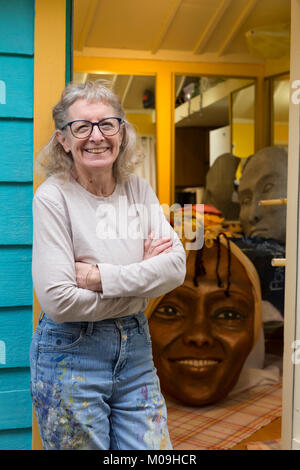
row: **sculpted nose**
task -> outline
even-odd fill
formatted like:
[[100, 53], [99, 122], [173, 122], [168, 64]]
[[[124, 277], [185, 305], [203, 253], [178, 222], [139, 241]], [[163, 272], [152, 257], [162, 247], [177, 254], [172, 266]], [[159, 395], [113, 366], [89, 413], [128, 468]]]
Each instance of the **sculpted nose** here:
[[262, 219], [263, 215], [263, 209], [260, 205], [259, 207], [259, 201], [255, 199], [252, 203], [250, 208], [249, 209], [248, 219], [252, 226], [256, 224]]
[[190, 325], [185, 331], [182, 338], [184, 345], [193, 345], [199, 347], [208, 346], [212, 346], [214, 343], [214, 339], [212, 335], [210, 325], [208, 321], [204, 318], [196, 323]]

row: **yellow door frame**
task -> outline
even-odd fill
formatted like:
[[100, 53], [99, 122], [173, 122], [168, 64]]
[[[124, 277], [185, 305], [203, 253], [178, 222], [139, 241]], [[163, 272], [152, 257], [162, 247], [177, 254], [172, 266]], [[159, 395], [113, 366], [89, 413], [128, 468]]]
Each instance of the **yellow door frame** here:
[[[35, 0], [35, 39], [34, 62], [34, 160], [41, 147], [49, 140], [51, 131], [53, 127], [51, 112], [53, 106], [58, 100], [65, 85], [65, 78], [66, 18], [66, 0]], [[42, 450], [42, 445], [37, 424], [33, 411], [32, 438], [32, 446], [33, 450]], [[40, 306], [33, 291], [33, 327], [35, 330], [40, 310]], [[34, 170], [33, 179], [34, 192], [42, 181], [40, 176]]]
[[[175, 75], [218, 75], [236, 77], [251, 77], [257, 79], [256, 122], [256, 148], [262, 147], [263, 109], [263, 89], [264, 65], [187, 62], [124, 59], [116, 59], [93, 57], [74, 57], [74, 72], [96, 73], [100, 71], [105, 72], [130, 75], [152, 75], [156, 77], [156, 117], [158, 192], [158, 196], [161, 203], [172, 204], [174, 200], [174, 104], [174, 87]], [[53, 126], [51, 114], [52, 107], [58, 100], [65, 85], [66, 53], [66, 0], [35, 0], [35, 38], [34, 93], [34, 159], [41, 148], [49, 139]], [[33, 442], [32, 446], [34, 450], [42, 449], [37, 423], [33, 416]], [[36, 327], [40, 306], [33, 291], [33, 326]], [[33, 179], [34, 192], [42, 181], [40, 175], [34, 170]]]

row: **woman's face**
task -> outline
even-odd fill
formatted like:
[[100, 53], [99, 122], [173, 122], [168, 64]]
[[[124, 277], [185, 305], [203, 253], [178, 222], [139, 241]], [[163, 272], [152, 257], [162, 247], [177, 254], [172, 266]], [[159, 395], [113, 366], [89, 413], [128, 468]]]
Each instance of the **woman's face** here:
[[[103, 136], [98, 127], [94, 125], [92, 134], [89, 137], [82, 139], [75, 138], [72, 134], [69, 127], [63, 132], [57, 130], [57, 137], [66, 152], [71, 152], [73, 157], [75, 168], [79, 171], [100, 170], [107, 170], [112, 171], [113, 164], [118, 156], [123, 136], [122, 127], [119, 133], [109, 137]], [[108, 117], [116, 117], [113, 107], [107, 104], [100, 102], [88, 102], [84, 99], [79, 99], [72, 104], [68, 110], [68, 122], [79, 120], [87, 120], [93, 122], [97, 122]]]
[[[198, 278], [199, 287], [195, 287], [193, 282], [196, 251], [191, 251], [188, 257], [186, 278], [184, 284], [164, 297], [153, 313], [149, 321], [153, 347], [154, 360], [163, 390], [170, 396], [189, 405], [206, 405], [217, 401], [225, 397], [236, 383], [243, 365], [252, 347], [253, 341], [254, 313], [254, 299], [250, 282], [243, 267], [235, 257], [231, 255], [231, 278], [230, 297], [225, 297], [224, 288], [218, 288], [216, 273], [216, 259], [217, 247], [203, 249], [203, 262], [207, 273]], [[227, 248], [221, 246], [221, 258], [219, 273], [225, 287], [227, 283]]]

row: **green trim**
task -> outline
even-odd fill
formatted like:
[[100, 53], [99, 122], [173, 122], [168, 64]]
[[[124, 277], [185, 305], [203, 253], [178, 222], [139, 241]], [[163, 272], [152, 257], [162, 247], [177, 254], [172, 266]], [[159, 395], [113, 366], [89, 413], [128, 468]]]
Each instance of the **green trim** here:
[[65, 76], [65, 80], [66, 86], [73, 78], [73, 0], [66, 0], [66, 59]]

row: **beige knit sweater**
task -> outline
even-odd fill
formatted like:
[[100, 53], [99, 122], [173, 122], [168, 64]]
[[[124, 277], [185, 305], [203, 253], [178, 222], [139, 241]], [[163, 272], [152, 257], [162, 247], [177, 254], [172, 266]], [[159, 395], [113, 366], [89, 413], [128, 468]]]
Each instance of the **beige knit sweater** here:
[[[117, 184], [112, 196], [102, 198], [89, 193], [71, 177], [65, 182], [58, 176], [51, 176], [37, 189], [33, 201], [33, 248], [32, 271], [34, 288], [39, 302], [46, 315], [56, 322], [85, 321], [97, 321], [108, 318], [116, 318], [134, 314], [146, 309], [149, 298], [158, 297], [172, 290], [184, 282], [186, 267], [186, 257], [182, 244], [164, 216], [155, 193], [147, 182], [135, 175], [131, 175], [128, 181]], [[99, 293], [77, 287], [75, 272], [75, 261], [88, 262], [99, 266], [103, 292]], [[173, 250], [143, 261], [144, 241], [153, 230], [156, 238], [170, 235], [173, 240]]]

